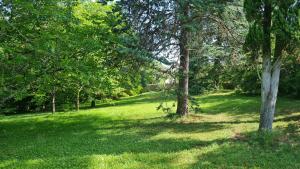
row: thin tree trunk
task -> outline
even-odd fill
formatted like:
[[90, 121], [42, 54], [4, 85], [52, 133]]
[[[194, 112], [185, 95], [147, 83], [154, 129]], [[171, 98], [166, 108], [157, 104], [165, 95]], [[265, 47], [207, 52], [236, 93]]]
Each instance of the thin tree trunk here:
[[55, 89], [52, 94], [52, 113], [53, 115], [56, 111], [56, 96]]
[[83, 88], [82, 86], [78, 89], [76, 97], [76, 108], [78, 112], [80, 109], [80, 93]]
[[[179, 80], [177, 98], [177, 109], [176, 113], [179, 115], [184, 116], [188, 114], [188, 90], [189, 70], [189, 58], [188, 41], [188, 31], [186, 27], [182, 23], [181, 27], [182, 31], [181, 30], [180, 45], [180, 59], [179, 76]], [[187, 3], [183, 9], [183, 13], [184, 17], [188, 17], [189, 11], [189, 4]]]
[[80, 109], [80, 89], [77, 93], [76, 102], [76, 108], [78, 112]]

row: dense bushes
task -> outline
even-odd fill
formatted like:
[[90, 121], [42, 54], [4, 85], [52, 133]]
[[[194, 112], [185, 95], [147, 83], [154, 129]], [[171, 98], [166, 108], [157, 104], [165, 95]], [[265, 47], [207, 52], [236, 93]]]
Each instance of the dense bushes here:
[[[282, 67], [279, 85], [279, 94], [280, 96], [284, 96], [296, 98], [300, 98], [300, 63], [298, 62], [296, 57], [290, 57], [290, 59], [285, 61]], [[260, 70], [258, 70], [254, 68], [250, 69], [247, 69], [247, 70], [243, 72], [239, 85], [241, 90], [246, 93], [251, 94], [260, 94], [260, 80], [259, 76]]]
[[290, 57], [290, 59], [285, 61], [285, 63], [282, 68], [280, 81], [279, 90], [279, 94], [284, 95], [286, 95], [297, 98], [300, 98], [300, 64], [299, 59], [298, 61], [296, 57]]

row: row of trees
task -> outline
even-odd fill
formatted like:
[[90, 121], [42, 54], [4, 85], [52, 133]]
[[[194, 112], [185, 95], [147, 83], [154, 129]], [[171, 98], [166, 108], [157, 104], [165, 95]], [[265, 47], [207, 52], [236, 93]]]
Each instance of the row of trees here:
[[[141, 88], [140, 79], [141, 79], [140, 66], [146, 63], [141, 56], [145, 53], [136, 45], [137, 38], [124, 21], [120, 12], [115, 4], [105, 4], [88, 1], [65, 1], [55, 0], [47, 1], [43, 0], [31, 1], [5, 1], [0, 1], [0, 68], [1, 76], [0, 83], [1, 87], [0, 94], [1, 100], [0, 105], [1, 109], [7, 112], [21, 112], [42, 110], [46, 110], [52, 107], [52, 112], [56, 112], [57, 102], [61, 105], [68, 103], [76, 104], [77, 109], [79, 109], [80, 103], [80, 99], [83, 101], [88, 99], [93, 100], [97, 98], [110, 97], [116, 98], [122, 95], [133, 94], [140, 92]], [[94, 107], [95, 102], [91, 103]]]

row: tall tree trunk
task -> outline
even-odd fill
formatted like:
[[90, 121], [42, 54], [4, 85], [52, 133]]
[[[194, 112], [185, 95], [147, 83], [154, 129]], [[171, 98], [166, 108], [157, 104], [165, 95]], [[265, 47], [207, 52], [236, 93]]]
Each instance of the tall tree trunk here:
[[54, 88], [54, 91], [52, 93], [52, 114], [56, 112], [56, 104], [55, 106], [56, 102], [56, 93]]
[[261, 106], [260, 120], [259, 131], [271, 131], [274, 118], [275, 111], [278, 91], [279, 82], [281, 65], [282, 52], [285, 44], [280, 35], [276, 35], [275, 49], [274, 54], [274, 60], [272, 65], [271, 54], [271, 20], [272, 8], [271, 4], [269, 0], [265, 0], [264, 19], [263, 28], [264, 34], [263, 55], [264, 53], [263, 60], [263, 69], [262, 80], [261, 97], [262, 101]]
[[[189, 70], [189, 58], [188, 39], [188, 31], [185, 25], [184, 26], [184, 21], [182, 21], [181, 24], [180, 46], [180, 57], [179, 76], [179, 80], [177, 98], [177, 109], [176, 113], [179, 115], [184, 116], [188, 114], [188, 90]], [[188, 17], [189, 13], [189, 4], [187, 3], [186, 2], [183, 8], [183, 13], [184, 17]]]

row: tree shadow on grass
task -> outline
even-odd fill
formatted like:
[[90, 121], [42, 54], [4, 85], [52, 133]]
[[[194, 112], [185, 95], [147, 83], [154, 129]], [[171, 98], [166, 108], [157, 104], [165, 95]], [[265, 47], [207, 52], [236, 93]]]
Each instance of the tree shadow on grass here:
[[255, 168], [290, 169], [300, 168], [300, 138], [299, 123], [297, 127], [292, 127], [289, 125], [288, 127], [275, 129], [274, 133], [258, 134], [257, 132], [243, 133], [243, 137], [237, 140], [226, 142], [224, 144], [220, 144], [218, 148], [213, 151], [207, 153], [203, 155], [198, 156], [198, 161], [189, 167], [192, 168]]
[[[198, 156], [198, 162], [194, 163], [190, 168], [253, 168], [257, 167], [266, 168], [300, 168], [300, 145], [296, 141], [300, 139], [296, 126], [279, 129], [284, 135], [280, 134], [267, 143], [261, 143], [261, 138], [255, 136], [256, 132], [246, 133], [242, 140], [224, 139], [217, 139], [209, 141], [205, 141], [189, 139], [172, 139], [166, 138], [153, 140], [152, 137], [165, 130], [172, 130], [180, 132], [194, 132], [196, 126], [185, 124], [186, 128], [182, 130], [177, 128], [179, 124], [173, 123], [162, 125], [159, 123], [152, 123], [147, 120], [140, 120], [139, 122], [129, 121], [122, 122], [118, 121], [112, 125], [110, 119], [102, 119], [102, 127], [93, 125], [95, 118], [83, 117], [79, 118], [85, 123], [82, 124], [74, 118], [67, 123], [56, 124], [48, 129], [49, 123], [44, 126], [40, 123], [34, 125], [41, 130], [42, 134], [46, 126], [48, 130], [52, 129], [54, 135], [47, 133], [42, 137], [47, 137], [47, 139], [31, 143], [27, 141], [34, 141], [29, 138], [15, 138], [22, 149], [14, 153], [4, 150], [6, 154], [7, 158], [2, 158], [1, 163], [7, 163], [6, 168], [13, 168], [17, 165], [21, 168], [88, 168], [93, 161], [93, 156], [102, 155], [113, 158], [105, 161], [107, 165], [108, 169], [116, 163], [120, 163], [119, 168], [125, 168], [122, 163], [126, 164], [126, 159], [130, 159], [131, 163], [136, 162], [137, 164], [127, 168], [139, 168], [144, 166], [150, 168], [176, 168], [172, 164], [177, 157], [175, 153], [185, 150], [196, 149], [213, 145], [217, 145], [217, 149], [202, 155]], [[210, 131], [218, 130], [220, 128], [208, 123], [205, 128]], [[15, 127], [27, 127], [31, 128], [32, 122], [28, 121]], [[158, 157], [154, 159], [149, 159], [149, 154], [157, 153]], [[293, 140], [295, 144], [286, 144], [286, 139]], [[38, 134], [31, 137], [39, 139]], [[122, 160], [124, 152], [127, 158]], [[104, 161], [95, 161], [99, 165]], [[4, 128], [13, 127], [6, 124]], [[81, 125], [81, 128], [77, 128], [75, 124]], [[59, 128], [64, 128], [64, 132], [60, 131]], [[16, 162], [9, 163], [9, 159]], [[288, 134], [291, 138], [285, 138]], [[164, 167], [157, 165], [161, 163]], [[160, 154], [169, 154], [164, 156]]]
[[[97, 116], [89, 114], [88, 116], [84, 115], [54, 117], [52, 118], [29, 119], [13, 121], [1, 122], [1, 130], [0, 144], [3, 148], [0, 157], [0, 163], [8, 163], [5, 167], [20, 165], [36, 168], [64, 168], [67, 164], [59, 164], [59, 161], [68, 160], [67, 163], [76, 164], [86, 169], [86, 167], [78, 164], [78, 162], [87, 164], [90, 156], [96, 155], [113, 156], [119, 156], [127, 153], [132, 154], [133, 158], [138, 158], [134, 156], [139, 154], [156, 153], [160, 154], [169, 153], [174, 153], [194, 148], [227, 141], [226, 139], [222, 140], [204, 141], [185, 138], [157, 138], [153, 139], [153, 137], [163, 132], [195, 133], [215, 131], [223, 128], [223, 124], [203, 123], [181, 123], [172, 121], [168, 122], [163, 119], [125, 120], [113, 120], [109, 118]], [[168, 161], [168, 157], [161, 157], [163, 161]], [[155, 165], [155, 161], [148, 165]], [[14, 161], [10, 165], [8, 161]], [[174, 159], [169, 159], [170, 163]]]
[[[253, 123], [257, 123], [257, 120], [238, 120], [203, 122], [196, 122], [184, 123], [163, 118], [131, 120], [114, 120], [105, 116], [89, 114], [85, 115], [75, 113], [70, 115], [46, 116], [37, 116], [33, 118], [22, 118], [10, 119], [6, 121], [0, 121], [0, 145], [1, 149], [0, 158], [0, 167], [7, 168], [88, 168], [94, 160], [92, 156], [101, 156], [101, 158], [110, 158], [103, 161], [96, 160], [98, 168], [110, 168], [117, 163], [121, 164], [115, 168], [128, 168], [174, 168], [172, 164], [176, 158], [176, 153], [187, 150], [195, 149], [199, 149], [213, 145], [218, 145], [216, 150], [207, 153], [198, 157], [199, 161], [190, 167], [193, 168], [249, 168], [253, 167], [272, 168], [281, 167], [290, 163], [292, 167], [299, 168], [299, 146], [297, 145], [291, 149], [289, 145], [278, 145], [279, 149], [272, 147], [264, 147], [256, 144], [257, 140], [248, 142], [240, 141], [234, 142], [231, 138], [216, 139], [208, 141], [189, 138], [188, 137], [180, 138], [156, 137], [162, 133], [189, 134], [218, 131], [228, 127], [228, 124]], [[251, 114], [253, 107], [258, 106], [256, 103], [257, 98], [250, 97], [242, 98], [242, 102], [239, 96], [230, 95], [221, 97], [212, 95], [203, 98], [203, 102], [215, 103], [205, 109], [210, 111], [204, 113], [213, 115], [226, 112], [235, 116]], [[126, 105], [153, 102], [160, 102], [157, 98], [151, 98], [145, 99], [138, 97], [130, 101], [119, 105]], [[298, 121], [298, 115], [291, 117], [280, 117], [277, 121]], [[136, 164], [132, 166], [127, 164], [128, 159]], [[155, 154], [156, 158], [149, 158], [149, 154]], [[233, 105], [238, 105], [238, 109], [233, 109]], [[300, 138], [295, 136], [293, 140], [300, 140]], [[102, 163], [108, 164], [105, 166], [98, 166]], [[273, 166], [272, 161], [277, 161]], [[297, 108], [292, 110], [297, 112]], [[296, 127], [289, 127], [293, 129]], [[287, 107], [283, 106], [282, 109]]]
[[220, 168], [257, 168], [280, 169], [289, 169], [287, 168], [293, 169], [300, 168], [300, 161], [299, 154], [300, 156], [299, 146], [298, 149], [287, 149], [282, 147], [277, 149], [263, 149], [260, 147], [256, 147], [250, 146], [250, 147], [246, 144], [226, 144], [221, 146], [216, 150], [212, 152], [199, 157], [199, 161], [195, 164], [189, 168], [213, 168], [211, 169]]
[[288, 122], [293, 121], [300, 121], [300, 115], [299, 114], [297, 115], [290, 115], [285, 117], [281, 117], [274, 120], [275, 122], [280, 121]]

